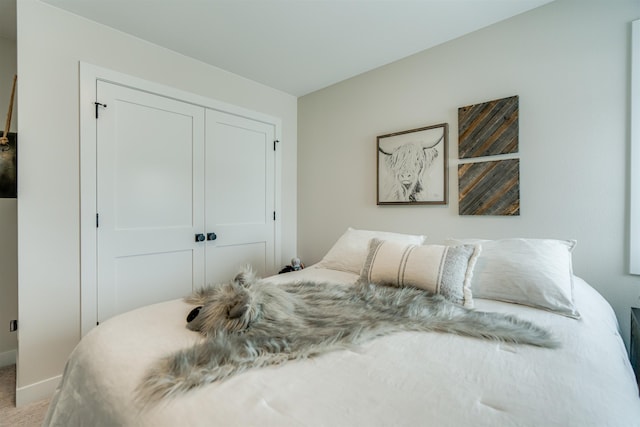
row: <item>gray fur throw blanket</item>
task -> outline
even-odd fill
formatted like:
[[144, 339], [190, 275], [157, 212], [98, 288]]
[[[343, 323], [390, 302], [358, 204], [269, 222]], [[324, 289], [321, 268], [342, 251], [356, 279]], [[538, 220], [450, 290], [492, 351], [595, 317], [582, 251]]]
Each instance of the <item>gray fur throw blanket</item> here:
[[249, 270], [238, 274], [232, 282], [203, 288], [187, 298], [187, 302], [201, 307], [189, 316], [187, 327], [202, 334], [205, 338], [202, 342], [161, 359], [148, 372], [137, 390], [139, 402], [149, 404], [257, 367], [280, 364], [288, 360], [308, 358], [335, 350], [349, 348], [377, 337], [402, 331], [441, 332], [485, 339], [552, 348], [559, 345], [547, 331], [529, 322], [510, 315], [470, 310], [416, 288], [398, 288], [361, 282], [354, 285], [295, 283], [276, 285], [257, 279]]

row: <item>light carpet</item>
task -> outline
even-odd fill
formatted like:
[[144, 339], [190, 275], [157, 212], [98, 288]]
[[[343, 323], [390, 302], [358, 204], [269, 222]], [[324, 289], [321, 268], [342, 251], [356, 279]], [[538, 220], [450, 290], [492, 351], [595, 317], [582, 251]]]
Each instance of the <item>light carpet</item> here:
[[18, 408], [15, 407], [15, 393], [16, 365], [9, 366], [0, 368], [0, 427], [33, 427], [40, 426], [46, 414], [50, 399], [43, 400]]

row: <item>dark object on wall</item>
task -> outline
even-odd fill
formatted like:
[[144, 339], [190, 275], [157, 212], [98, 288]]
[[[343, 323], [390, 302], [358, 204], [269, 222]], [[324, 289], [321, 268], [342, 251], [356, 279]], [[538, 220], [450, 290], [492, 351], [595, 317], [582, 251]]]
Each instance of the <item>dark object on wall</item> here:
[[630, 356], [631, 364], [633, 369], [635, 373], [637, 383], [640, 388], [640, 308], [631, 308], [631, 323]]
[[0, 145], [0, 198], [17, 198], [17, 133], [7, 133], [7, 137], [9, 141], [6, 145]]
[[447, 204], [448, 146], [448, 123], [441, 124], [388, 134], [377, 137], [377, 205], [406, 204]]
[[460, 159], [515, 153], [518, 153], [519, 105], [519, 96], [510, 97], [458, 108], [459, 144], [458, 150]]
[[459, 164], [458, 169], [459, 191], [459, 215], [499, 215], [518, 216], [520, 212], [519, 179], [519, 159], [504, 160]]

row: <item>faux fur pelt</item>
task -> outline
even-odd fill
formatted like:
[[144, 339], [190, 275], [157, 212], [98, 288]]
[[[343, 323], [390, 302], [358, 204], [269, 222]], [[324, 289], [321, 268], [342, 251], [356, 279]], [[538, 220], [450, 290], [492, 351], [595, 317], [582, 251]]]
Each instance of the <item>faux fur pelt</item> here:
[[226, 378], [252, 368], [283, 363], [288, 360], [306, 358], [339, 349], [349, 348], [377, 337], [401, 331], [443, 332], [485, 339], [553, 348], [558, 344], [546, 330], [513, 316], [470, 310], [418, 289], [381, 286], [364, 283], [349, 286], [332, 284], [298, 283], [275, 285], [256, 279], [250, 271], [239, 273], [232, 282], [204, 288], [187, 298], [187, 302], [202, 307], [196, 317], [187, 324], [188, 329], [200, 332], [206, 338], [200, 343], [159, 360], [148, 372], [138, 389], [138, 397], [145, 404], [183, 393], [191, 389]]

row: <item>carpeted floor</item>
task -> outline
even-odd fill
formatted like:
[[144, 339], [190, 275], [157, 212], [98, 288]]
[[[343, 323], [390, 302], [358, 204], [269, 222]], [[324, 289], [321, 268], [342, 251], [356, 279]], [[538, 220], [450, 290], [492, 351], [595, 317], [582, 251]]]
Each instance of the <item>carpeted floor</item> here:
[[34, 427], [42, 425], [49, 403], [49, 399], [44, 400], [30, 404], [20, 408], [15, 408], [15, 365], [0, 368], [0, 427]]

